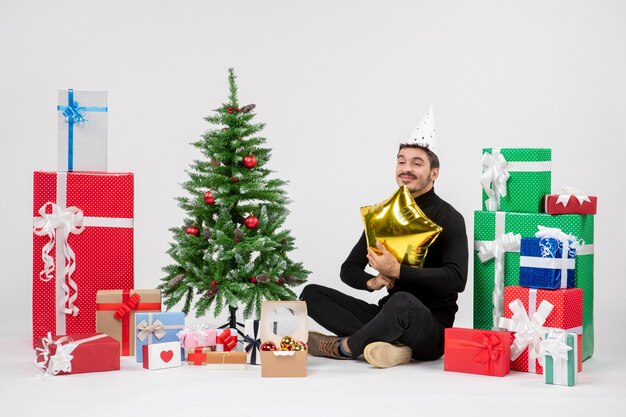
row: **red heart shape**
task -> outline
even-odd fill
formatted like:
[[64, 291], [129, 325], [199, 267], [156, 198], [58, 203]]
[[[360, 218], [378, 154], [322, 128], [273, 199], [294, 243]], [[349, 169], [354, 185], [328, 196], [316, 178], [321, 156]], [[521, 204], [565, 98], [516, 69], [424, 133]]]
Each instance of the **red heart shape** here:
[[160, 354], [161, 359], [166, 363], [170, 361], [173, 357], [174, 354], [172, 350], [168, 350], [166, 351], [161, 351]]

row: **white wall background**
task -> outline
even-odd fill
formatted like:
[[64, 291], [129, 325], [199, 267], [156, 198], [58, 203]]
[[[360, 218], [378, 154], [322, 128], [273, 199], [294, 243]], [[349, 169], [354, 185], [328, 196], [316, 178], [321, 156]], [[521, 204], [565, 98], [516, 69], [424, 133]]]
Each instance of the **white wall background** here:
[[[2, 332], [26, 338], [30, 335], [32, 171], [56, 169], [56, 88], [109, 89], [109, 170], [135, 172], [135, 232], [136, 288], [152, 288], [158, 284], [170, 237], [168, 228], [180, 224], [183, 214], [174, 201], [191, 160], [201, 155], [189, 144], [210, 127], [202, 119], [227, 98], [227, 67], [237, 69], [241, 104], [257, 103], [257, 120], [268, 123], [264, 133], [274, 154], [269, 167], [289, 182], [288, 191], [293, 201], [288, 222], [299, 248], [292, 256], [313, 272], [308, 280], [353, 292], [338, 280], [339, 267], [361, 232], [360, 206], [381, 201], [395, 189], [393, 173], [397, 144], [411, 132], [430, 104], [434, 106], [442, 167], [436, 190], [465, 216], [470, 240], [473, 233], [473, 210], [480, 208], [480, 156], [482, 146], [553, 148], [553, 188], [571, 184], [600, 197], [596, 228], [596, 354], [617, 350], [624, 337], [623, 245], [624, 163], [626, 125], [626, 3], [618, 1], [288, 1], [66, 1], [0, 1], [0, 112], [1, 266], [0, 316]], [[457, 326], [472, 326], [472, 276], [471, 267], [467, 290], [461, 295]]]

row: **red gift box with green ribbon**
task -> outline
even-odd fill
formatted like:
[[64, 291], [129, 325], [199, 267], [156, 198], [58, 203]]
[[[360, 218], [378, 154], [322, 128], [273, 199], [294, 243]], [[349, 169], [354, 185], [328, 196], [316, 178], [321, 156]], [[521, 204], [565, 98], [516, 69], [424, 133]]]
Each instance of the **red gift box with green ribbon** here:
[[448, 371], [495, 376], [506, 376], [510, 371], [510, 349], [512, 333], [507, 331], [490, 331], [477, 329], [445, 328], [444, 357], [444, 370]]

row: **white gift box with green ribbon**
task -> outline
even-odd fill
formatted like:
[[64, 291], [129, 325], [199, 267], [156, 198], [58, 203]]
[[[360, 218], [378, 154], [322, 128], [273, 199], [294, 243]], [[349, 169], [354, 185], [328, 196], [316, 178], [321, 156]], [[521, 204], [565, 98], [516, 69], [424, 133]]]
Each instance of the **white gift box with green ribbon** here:
[[574, 333], [568, 333], [556, 330], [550, 330], [545, 336], [541, 343], [544, 366], [544, 380], [546, 384], [573, 386], [577, 384], [578, 380], [577, 364], [578, 350], [577, 335]]

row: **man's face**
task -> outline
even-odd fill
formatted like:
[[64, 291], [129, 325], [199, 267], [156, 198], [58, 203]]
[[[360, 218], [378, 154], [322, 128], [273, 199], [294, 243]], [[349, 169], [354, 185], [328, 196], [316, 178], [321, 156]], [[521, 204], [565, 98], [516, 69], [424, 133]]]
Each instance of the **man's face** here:
[[433, 186], [434, 182], [438, 175], [438, 168], [430, 170], [430, 164], [427, 153], [423, 149], [415, 148], [402, 148], [397, 155], [396, 168], [396, 181], [399, 186], [406, 185], [413, 196], [416, 197], [429, 191]]

